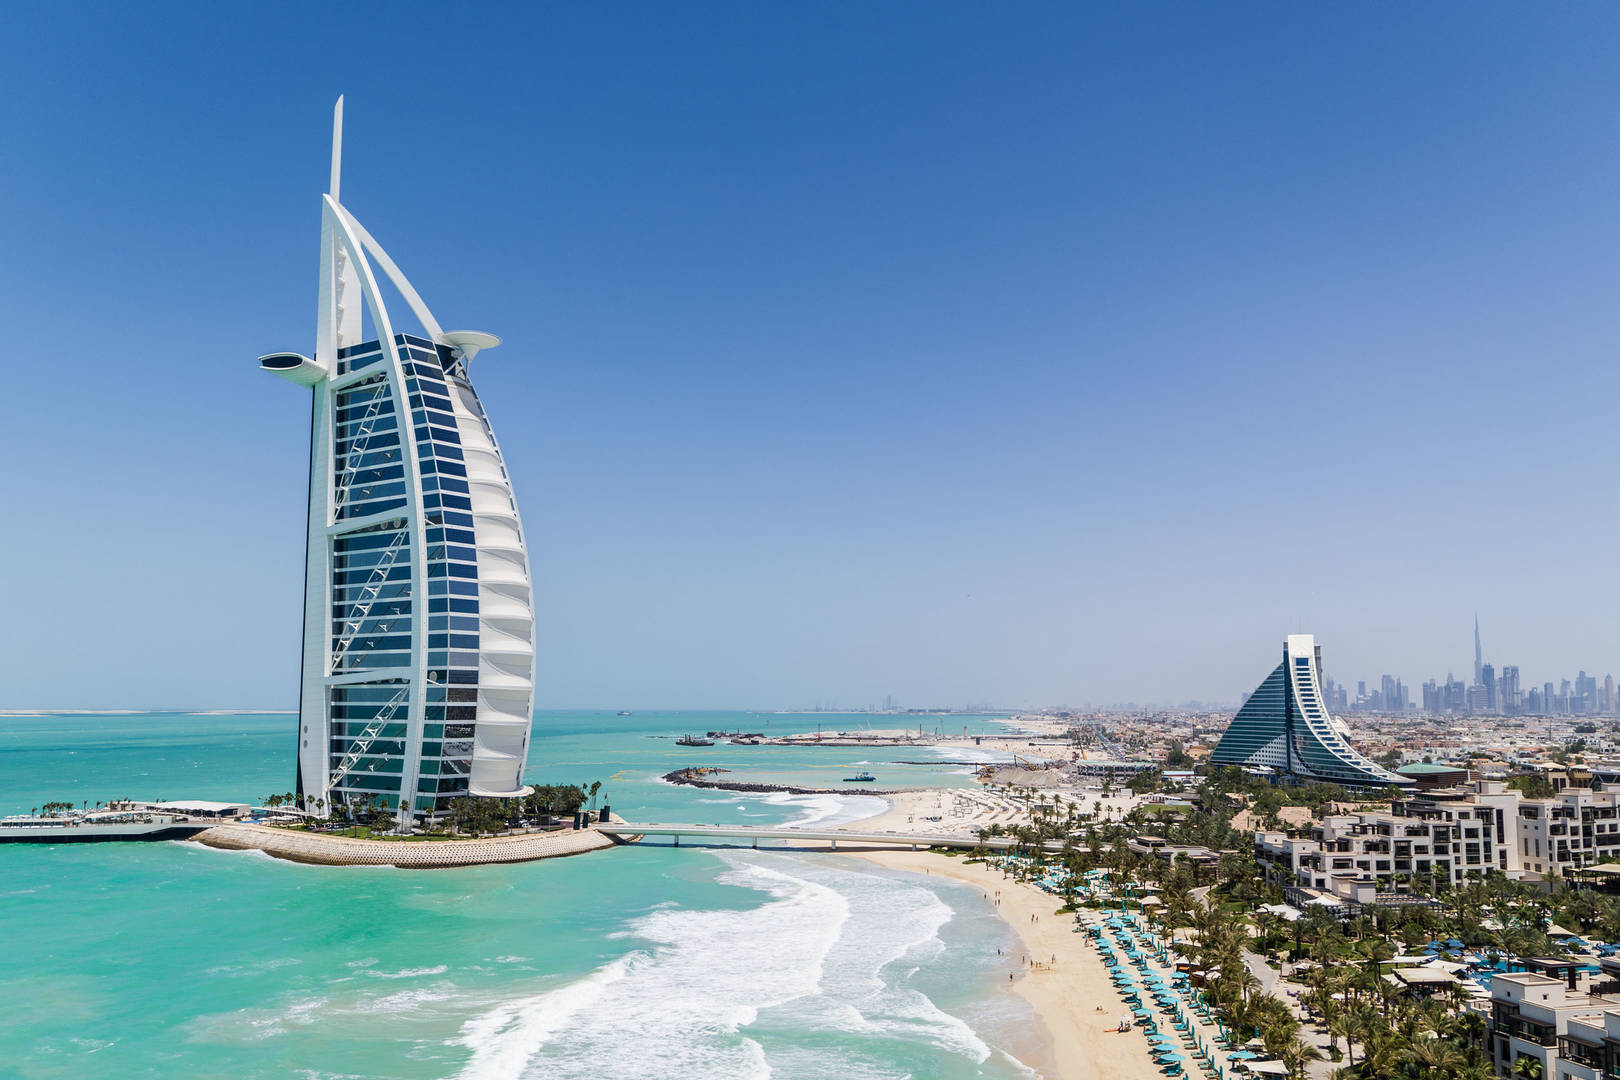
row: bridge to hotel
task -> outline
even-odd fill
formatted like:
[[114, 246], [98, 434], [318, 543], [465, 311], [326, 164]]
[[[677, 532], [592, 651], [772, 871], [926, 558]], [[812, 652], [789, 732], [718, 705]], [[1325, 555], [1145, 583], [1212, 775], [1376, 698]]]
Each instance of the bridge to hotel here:
[[[981, 846], [996, 850], [1010, 848], [1017, 842], [1009, 837], [989, 837], [982, 841], [976, 834], [959, 834], [905, 833], [892, 831], [866, 832], [833, 828], [822, 829], [779, 826], [719, 825], [614, 822], [593, 824], [595, 830], [622, 840], [660, 836], [671, 836], [676, 847], [684, 836], [699, 843], [728, 840], [749, 840], [756, 849], [761, 840], [790, 843], [796, 841], [826, 842], [835, 848], [841, 843], [859, 846], [909, 847], [914, 850], [932, 847], [945, 847], [969, 849]], [[1048, 841], [1049, 846], [1056, 846], [1056, 842]]]

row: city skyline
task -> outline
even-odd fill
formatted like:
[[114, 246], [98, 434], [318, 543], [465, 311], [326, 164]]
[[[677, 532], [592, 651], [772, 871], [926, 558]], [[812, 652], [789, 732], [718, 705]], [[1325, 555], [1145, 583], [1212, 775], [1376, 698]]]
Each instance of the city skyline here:
[[1421, 698], [1412, 698], [1410, 684], [1389, 673], [1380, 674], [1378, 687], [1369, 690], [1369, 679], [1354, 679], [1355, 697], [1350, 697], [1350, 682], [1327, 677], [1328, 706], [1340, 711], [1397, 712], [1420, 708], [1422, 712], [1485, 715], [1620, 715], [1620, 696], [1613, 675], [1605, 670], [1602, 675], [1579, 668], [1572, 678], [1561, 674], [1541, 683], [1521, 678], [1520, 664], [1497, 664], [1485, 659], [1478, 613], [1474, 617], [1474, 674], [1471, 683], [1455, 678], [1450, 669], [1443, 678], [1429, 675], [1421, 685]]

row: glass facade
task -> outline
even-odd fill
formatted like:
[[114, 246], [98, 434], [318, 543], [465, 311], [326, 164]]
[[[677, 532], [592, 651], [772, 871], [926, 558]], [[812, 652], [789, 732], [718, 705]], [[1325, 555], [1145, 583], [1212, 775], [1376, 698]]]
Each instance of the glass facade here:
[[[480, 611], [479, 536], [462, 437], [467, 430], [497, 462], [497, 476], [521, 551], [521, 535], [505, 474], [463, 363], [451, 349], [412, 335], [396, 334], [390, 351], [377, 340], [338, 350], [337, 389], [330, 394], [332, 451], [329, 544], [330, 639], [327, 695], [329, 796], [334, 806], [380, 796], [395, 808], [405, 798], [417, 813], [447, 810], [450, 800], [471, 793], [480, 709]], [[420, 737], [412, 740], [410, 708], [414, 685], [420, 684]], [[397, 400], [390, 353], [397, 355], [404, 400]], [[411, 515], [409, 484], [420, 485], [420, 514]], [[522, 749], [527, 749], [528, 686], [523, 691]], [[525, 558], [523, 605], [531, 628]], [[420, 581], [414, 556], [416, 542], [422, 546]], [[510, 717], [492, 717], [493, 730]]]
[[1285, 642], [1282, 662], [1266, 678], [1236, 714], [1211, 756], [1211, 763], [1269, 770], [1297, 781], [1334, 783], [1351, 788], [1411, 786], [1414, 782], [1382, 768], [1353, 748], [1332, 721], [1321, 696], [1320, 657], [1311, 635], [1290, 635]]

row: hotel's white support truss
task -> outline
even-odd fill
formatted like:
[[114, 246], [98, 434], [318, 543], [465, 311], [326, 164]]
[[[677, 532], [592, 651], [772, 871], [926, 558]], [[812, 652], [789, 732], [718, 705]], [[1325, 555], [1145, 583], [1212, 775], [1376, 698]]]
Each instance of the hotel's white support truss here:
[[[335, 109], [330, 192], [323, 196], [316, 355], [281, 353], [261, 357], [261, 367], [313, 390], [304, 640], [299, 729], [299, 790], [308, 802], [334, 807], [378, 799], [403, 823], [467, 795], [520, 796], [531, 722], [535, 663], [531, 576], [522, 526], [499, 447], [468, 376], [468, 363], [479, 350], [500, 344], [491, 334], [444, 331], [395, 262], [340, 202], [342, 103]], [[421, 328], [421, 335], [397, 332], [373, 266], [390, 281]], [[363, 341], [363, 315], [369, 315], [372, 336]]]

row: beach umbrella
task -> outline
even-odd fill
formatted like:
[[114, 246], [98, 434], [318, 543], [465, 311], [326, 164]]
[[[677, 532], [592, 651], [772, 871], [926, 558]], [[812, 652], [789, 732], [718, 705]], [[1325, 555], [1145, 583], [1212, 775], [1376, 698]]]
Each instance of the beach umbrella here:
[[1133, 1015], [1139, 1017], [1151, 1017], [1151, 1012], [1144, 1008], [1138, 1007], [1132, 1009]]

